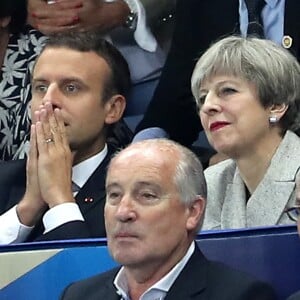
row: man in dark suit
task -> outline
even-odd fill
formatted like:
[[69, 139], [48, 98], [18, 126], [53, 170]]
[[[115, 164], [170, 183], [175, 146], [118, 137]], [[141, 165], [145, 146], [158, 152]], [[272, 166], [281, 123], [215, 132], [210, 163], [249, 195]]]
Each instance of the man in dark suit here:
[[32, 119], [30, 145], [27, 163], [22, 161], [3, 162], [0, 166], [0, 235], [0, 243], [8, 243], [41, 240], [50, 240], [105, 236], [103, 213], [105, 194], [104, 183], [107, 165], [114, 150], [106, 142], [109, 128], [121, 118], [125, 108], [125, 98], [130, 86], [130, 75], [127, 63], [119, 51], [95, 32], [88, 33], [67, 33], [51, 37], [34, 65], [32, 80], [32, 96], [31, 109]]
[[220, 263], [212, 262], [206, 259], [193, 240], [202, 225], [205, 206], [206, 186], [201, 163], [193, 152], [174, 142], [164, 139], [154, 139], [132, 144], [112, 159], [108, 169], [106, 184], [107, 197], [105, 207], [105, 222], [107, 233], [108, 248], [112, 256], [122, 267], [70, 285], [63, 293], [62, 300], [127, 299], [180, 299], [241, 300], [276, 299], [273, 290], [270, 286], [243, 273], [232, 269]]
[[[178, 0], [176, 10], [176, 23], [170, 50], [157, 88], [141, 122], [137, 126], [135, 140], [140, 140], [145, 138], [166, 136], [184, 145], [190, 146], [197, 138], [199, 133], [202, 129], [196, 109], [196, 105], [191, 93], [190, 80], [196, 61], [212, 42], [229, 34], [241, 34], [246, 35], [245, 29], [248, 21], [244, 0]], [[288, 49], [300, 60], [300, 2], [296, 0], [267, 1], [262, 13], [265, 29], [265, 38], [276, 40]]]

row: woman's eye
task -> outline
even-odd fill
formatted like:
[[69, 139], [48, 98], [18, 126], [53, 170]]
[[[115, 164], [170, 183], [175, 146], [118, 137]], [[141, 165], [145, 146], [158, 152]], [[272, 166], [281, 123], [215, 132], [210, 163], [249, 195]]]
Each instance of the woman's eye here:
[[199, 98], [199, 104], [204, 104], [206, 97], [206, 95], [201, 95]]
[[228, 94], [231, 94], [237, 92], [236, 89], [228, 87], [223, 88], [221, 90], [221, 94], [226, 94], [224, 95]]

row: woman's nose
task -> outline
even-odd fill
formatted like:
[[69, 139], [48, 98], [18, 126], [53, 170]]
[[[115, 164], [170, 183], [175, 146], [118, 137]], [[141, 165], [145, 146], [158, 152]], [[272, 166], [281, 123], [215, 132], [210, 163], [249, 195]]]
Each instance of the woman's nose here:
[[204, 102], [200, 108], [200, 111], [206, 114], [210, 115], [220, 111], [221, 110], [220, 101], [219, 97], [213, 92], [209, 92], [206, 96]]

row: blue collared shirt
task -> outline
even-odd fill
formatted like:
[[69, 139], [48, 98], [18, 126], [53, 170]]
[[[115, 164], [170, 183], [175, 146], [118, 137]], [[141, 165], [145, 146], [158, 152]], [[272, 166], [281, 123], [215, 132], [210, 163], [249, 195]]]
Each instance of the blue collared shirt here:
[[[264, 34], [265, 38], [272, 40], [278, 44], [281, 45], [284, 32], [284, 20], [285, 0], [265, 0], [266, 4], [262, 11], [262, 17], [264, 29]], [[248, 24], [248, 11], [244, 0], [239, 0], [239, 5], [240, 27], [240, 31], [242, 36], [246, 36]]]

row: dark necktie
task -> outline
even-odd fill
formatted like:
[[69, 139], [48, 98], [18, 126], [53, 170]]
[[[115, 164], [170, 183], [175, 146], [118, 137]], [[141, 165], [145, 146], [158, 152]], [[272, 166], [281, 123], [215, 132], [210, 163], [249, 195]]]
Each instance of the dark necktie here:
[[247, 35], [254, 35], [257, 37], [263, 38], [264, 36], [263, 24], [262, 20], [261, 15], [262, 10], [265, 5], [266, 4], [264, 0], [245, 0], [245, 3], [247, 7], [248, 11], [248, 24]]

